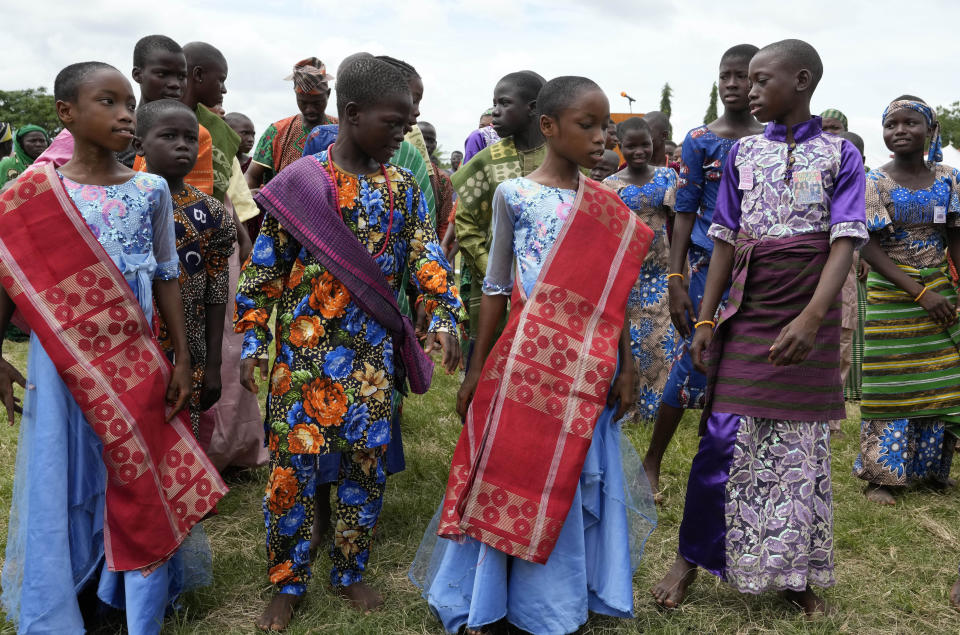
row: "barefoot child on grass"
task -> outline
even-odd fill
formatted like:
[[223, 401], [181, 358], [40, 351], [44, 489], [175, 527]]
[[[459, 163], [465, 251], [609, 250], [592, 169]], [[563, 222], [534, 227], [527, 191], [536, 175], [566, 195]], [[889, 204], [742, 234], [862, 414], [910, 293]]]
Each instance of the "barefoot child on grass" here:
[[[137, 137], [133, 145], [146, 162], [146, 170], [165, 179], [171, 191], [174, 205], [174, 221], [179, 261], [179, 283], [184, 312], [184, 320], [193, 373], [190, 416], [194, 434], [199, 437], [200, 413], [208, 409], [219, 399], [221, 391], [221, 350], [228, 293], [228, 260], [234, 250], [236, 231], [233, 220], [219, 201], [183, 181], [195, 164], [198, 148], [199, 128], [195, 114], [184, 103], [171, 99], [164, 99], [144, 104], [137, 111]], [[169, 327], [163, 322], [160, 337], [164, 350], [174, 353]]]
[[644, 458], [644, 467], [656, 496], [660, 490], [659, 477], [663, 456], [687, 408], [702, 408], [706, 377], [692, 366], [688, 348], [691, 340], [694, 322], [702, 300], [713, 242], [707, 235], [711, 222], [723, 169], [731, 147], [741, 137], [762, 132], [762, 127], [750, 113], [747, 94], [749, 89], [748, 64], [758, 48], [748, 43], [730, 47], [720, 58], [718, 86], [724, 112], [717, 120], [689, 131], [682, 143], [682, 159], [676, 200], [674, 225], [670, 245], [670, 266], [667, 283], [671, 320], [679, 335], [686, 340], [686, 345], [670, 370], [652, 433], [650, 445]]
[[[32, 330], [26, 382], [7, 362], [0, 363], [0, 390], [13, 424], [12, 380], [26, 386], [3, 581], [4, 610], [22, 632], [84, 632], [82, 596], [125, 610], [129, 633], [158, 633], [166, 610], [190, 581], [184, 579], [185, 557], [178, 547], [227, 490], [195, 441], [185, 411], [191, 392], [191, 367], [177, 278], [178, 266], [171, 201], [167, 183], [159, 176], [134, 172], [117, 162], [116, 153], [126, 148], [134, 137], [135, 99], [128, 81], [113, 67], [96, 61], [70, 65], [57, 76], [54, 89], [58, 116], [73, 137], [73, 158], [57, 170], [51, 165], [28, 171], [0, 201], [0, 332], [16, 307]], [[168, 328], [175, 353], [172, 371], [152, 334], [150, 323], [155, 302]]]
[[340, 122], [336, 141], [321, 153], [293, 162], [259, 190], [258, 200], [268, 212], [250, 259], [242, 273], [237, 296], [237, 331], [245, 331], [243, 382], [256, 393], [255, 368], [265, 379], [271, 334], [268, 321], [273, 308], [277, 308], [276, 360], [272, 368], [266, 423], [270, 453], [270, 473], [264, 504], [267, 527], [268, 574], [276, 593], [256, 624], [261, 630], [286, 628], [311, 576], [311, 562], [318, 543], [312, 543], [319, 458], [332, 452], [341, 452], [330, 580], [337, 592], [361, 611], [380, 607], [384, 599], [364, 579], [374, 532], [382, 506], [386, 477], [383, 454], [390, 439], [393, 388], [403, 385], [405, 375], [416, 393], [428, 388], [433, 365], [418, 346], [411, 322], [401, 316], [395, 300], [405, 281], [398, 273], [408, 265], [432, 317], [426, 344], [442, 343], [444, 368], [452, 374], [460, 360], [455, 330], [462, 309], [449, 264], [444, 260], [415, 180], [409, 172], [386, 163], [401, 144], [413, 104], [404, 76], [388, 63], [360, 53], [345, 60], [338, 71], [337, 107]]
[[883, 137], [894, 159], [867, 175], [866, 204], [870, 241], [861, 253], [872, 269], [867, 280], [861, 415], [860, 452], [854, 465], [854, 474], [868, 483], [864, 493], [871, 502], [894, 505], [894, 490], [926, 479], [941, 487], [951, 484], [950, 471], [956, 439], [949, 428], [960, 422], [960, 396], [956, 389], [960, 363], [960, 324], [956, 321], [960, 300], [948, 273], [947, 256], [960, 263], [960, 207], [958, 170], [942, 164], [941, 140], [936, 112], [920, 99], [906, 94], [893, 101], [883, 113]]
[[[731, 147], [708, 236], [716, 242], [690, 354], [696, 366], [705, 372], [702, 354], [710, 346], [710, 371], [700, 447], [691, 467], [677, 557], [670, 571], [652, 590], [657, 604], [673, 608], [681, 602], [699, 567], [711, 571], [745, 594], [778, 591], [809, 614], [824, 612], [827, 607], [811, 588], [834, 585], [829, 420], [845, 417], [839, 372], [840, 290], [855, 249], [868, 240], [864, 212], [864, 174], [860, 154], [849, 141], [822, 132], [819, 117], [811, 117], [809, 102], [824, 69], [815, 48], [799, 40], [786, 40], [766, 46], [750, 60], [750, 108], [758, 120], [769, 122], [763, 134], [745, 137]], [[732, 278], [730, 297], [716, 324], [715, 312]]]
[[[483, 632], [502, 619], [530, 633], [572, 633], [585, 623], [589, 611], [619, 617], [633, 615], [632, 575], [646, 538], [655, 523], [652, 500], [635, 451], [631, 470], [626, 470], [621, 453], [631, 450], [617, 422], [633, 403], [634, 374], [625, 319], [627, 302], [653, 234], [610, 190], [583, 176], [578, 167], [594, 168], [603, 155], [610, 103], [595, 83], [583, 77], [561, 77], [547, 82], [537, 97], [540, 127], [548, 145], [542, 165], [528, 176], [501, 182], [493, 198], [492, 239], [483, 290], [475, 353], [458, 396], [458, 413], [467, 419], [453, 458], [445, 499], [423, 542], [410, 574], [447, 632]], [[493, 342], [511, 293], [512, 315], [500, 340]]]

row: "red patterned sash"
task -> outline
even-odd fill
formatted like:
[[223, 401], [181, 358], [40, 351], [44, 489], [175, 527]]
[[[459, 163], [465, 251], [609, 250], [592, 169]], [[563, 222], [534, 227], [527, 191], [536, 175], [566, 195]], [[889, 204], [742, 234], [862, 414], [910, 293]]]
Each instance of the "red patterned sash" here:
[[654, 234], [611, 191], [583, 177], [573, 208], [545, 262], [530, 298], [525, 297], [519, 281], [515, 284], [509, 321], [505, 330], [488, 357], [453, 458], [438, 534], [453, 539], [468, 535], [510, 555], [538, 563], [546, 563], [571, 506], [596, 421], [604, 407], [617, 362], [618, 348], [629, 293], [636, 280]]
[[113, 571], [143, 569], [172, 555], [192, 527], [209, 512], [228, 490], [194, 439], [186, 412], [182, 412], [170, 423], [165, 423], [165, 395], [171, 370], [130, 287], [91, 232], [50, 165], [24, 174], [0, 199], [0, 281], [38, 338], [105, 448], [102, 457], [108, 472], [104, 534], [106, 562]]

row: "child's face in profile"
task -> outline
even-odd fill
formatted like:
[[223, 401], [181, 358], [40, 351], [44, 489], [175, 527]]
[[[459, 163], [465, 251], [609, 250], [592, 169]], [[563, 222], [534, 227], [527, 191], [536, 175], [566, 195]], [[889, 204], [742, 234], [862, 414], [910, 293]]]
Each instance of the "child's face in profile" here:
[[529, 100], [525, 99], [517, 86], [513, 82], [503, 81], [498, 83], [494, 91], [493, 124], [494, 129], [500, 137], [511, 136], [523, 130], [529, 124], [531, 111]]
[[794, 71], [786, 60], [778, 58], [775, 51], [760, 51], [752, 59], [749, 65], [749, 74], [751, 85], [749, 96], [750, 112], [761, 122], [775, 121], [783, 118], [796, 104], [797, 94]]
[[606, 139], [606, 131], [609, 119], [609, 103], [602, 91], [594, 89], [582, 92], [573, 99], [568, 107], [560, 111], [556, 118], [543, 116], [555, 123], [548, 130], [542, 120], [541, 125], [551, 150], [581, 166], [591, 169], [597, 166], [603, 159]]
[[[211, 108], [223, 102], [223, 96], [227, 91], [225, 84], [227, 77], [228, 71], [227, 67], [216, 61], [207, 61], [202, 70], [202, 82], [197, 83], [197, 94], [199, 102], [205, 106]], [[190, 81], [197, 82], [192, 77]]]
[[197, 158], [199, 144], [198, 125], [196, 117], [188, 110], [177, 109], [160, 114], [142, 138], [138, 139], [137, 151], [144, 156], [149, 171], [168, 179], [181, 179], [192, 171]]
[[403, 142], [413, 107], [409, 92], [398, 95], [385, 97], [377, 103], [358, 108], [357, 123], [353, 136], [356, 143], [364, 153], [378, 163], [387, 163]]
[[147, 57], [142, 68], [134, 67], [132, 75], [134, 79], [140, 86], [142, 101], [148, 102], [166, 98], [180, 100], [185, 92], [187, 80], [187, 66], [184, 53], [174, 53], [167, 51], [153, 51]]

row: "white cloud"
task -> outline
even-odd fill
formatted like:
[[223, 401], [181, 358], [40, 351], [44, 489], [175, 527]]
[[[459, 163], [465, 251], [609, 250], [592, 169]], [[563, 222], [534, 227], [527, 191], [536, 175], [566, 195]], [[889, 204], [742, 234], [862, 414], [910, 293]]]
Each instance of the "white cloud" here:
[[853, 130], [866, 138], [868, 162], [876, 167], [887, 160], [880, 133], [879, 114], [892, 98], [904, 92], [918, 94], [936, 105], [956, 101], [956, 82], [950, 80], [949, 60], [960, 58], [960, 41], [947, 35], [931, 42], [930, 24], [954, 20], [957, 7], [947, 0], [933, 0], [924, 4], [923, 18], [909, 22], [901, 4], [889, 1], [780, 3], [756, 0], [723, 3], [694, 0], [680, 3], [627, 0], [498, 0], [447, 2], [424, 0], [393, 4], [314, 0], [207, 2], [168, 0], [157, 3], [124, 3], [108, 0], [67, 3], [44, 0], [5, 7], [5, 23], [30, 27], [6, 29], [4, 49], [21, 53], [0, 70], [0, 87], [9, 89], [51, 84], [57, 71], [68, 63], [96, 58], [129, 70], [134, 41], [149, 33], [164, 33], [182, 43], [203, 39], [221, 48], [231, 65], [225, 108], [250, 114], [259, 129], [296, 111], [290, 84], [281, 80], [295, 61], [313, 54], [323, 59], [332, 72], [344, 57], [359, 50], [390, 54], [413, 63], [424, 77], [426, 88], [421, 117], [437, 125], [441, 145], [448, 151], [460, 146], [489, 102], [498, 77], [527, 67], [549, 77], [564, 74], [588, 75], [608, 92], [613, 110], [625, 110], [624, 89], [638, 99], [637, 111], [657, 108], [660, 88], [668, 80], [674, 89], [672, 119], [677, 139], [702, 121], [720, 54], [731, 45], [747, 41], [760, 45], [787, 37], [800, 37], [816, 45], [825, 63], [825, 75], [813, 102], [815, 112], [833, 106], [847, 113]]

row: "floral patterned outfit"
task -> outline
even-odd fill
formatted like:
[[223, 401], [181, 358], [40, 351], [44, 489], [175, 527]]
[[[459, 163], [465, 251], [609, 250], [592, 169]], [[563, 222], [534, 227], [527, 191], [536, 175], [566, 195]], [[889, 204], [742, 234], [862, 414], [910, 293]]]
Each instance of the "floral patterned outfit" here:
[[[191, 185], [187, 184], [183, 190], [173, 195], [175, 234], [180, 265], [179, 282], [184, 312], [184, 323], [193, 369], [193, 392], [191, 396], [190, 415], [194, 435], [199, 437], [199, 401], [204, 380], [207, 355], [206, 316], [206, 305], [225, 304], [229, 295], [228, 286], [229, 277], [228, 262], [237, 238], [232, 214], [226, 214], [223, 204]], [[160, 343], [168, 354], [173, 354], [173, 344], [161, 319]]]
[[[808, 585], [829, 586], [833, 585], [832, 500], [828, 420], [818, 420], [822, 410], [784, 401], [782, 388], [768, 387], [753, 404], [744, 397], [738, 406], [719, 408], [725, 354], [735, 360], [744, 343], [728, 340], [720, 354], [717, 384], [708, 400], [715, 405], [704, 423], [705, 431], [691, 469], [683, 523], [680, 530], [681, 556], [721, 577], [740, 592], [755, 593], [771, 590], [803, 591]], [[793, 127], [794, 143], [788, 145], [784, 125], [769, 123], [762, 135], [745, 137], [731, 147], [708, 236], [736, 245], [770, 242], [800, 236], [828, 235], [830, 243], [840, 237], [851, 238], [859, 249], [868, 239], [863, 210], [863, 168], [859, 153], [848, 141], [822, 133], [819, 116]], [[808, 392], [803, 398], [843, 403], [839, 378], [833, 394]], [[820, 329], [840, 328], [839, 311], [834, 322], [825, 319]], [[755, 413], [775, 409], [790, 416], [772, 417]], [[725, 403], [734, 403], [737, 394], [728, 390]], [[747, 281], [744, 298], [755, 292]], [[794, 307], [777, 308], [790, 315]], [[784, 274], [773, 274], [789, 280], [790, 269]], [[839, 373], [839, 356], [833, 369]], [[762, 261], [750, 267], [764, 267]]]
[[667, 275], [669, 271], [669, 242], [667, 226], [675, 202], [677, 182], [677, 173], [669, 167], [656, 167], [650, 181], [641, 186], [631, 185], [620, 179], [618, 173], [604, 180], [655, 234], [641, 272], [628, 300], [627, 315], [630, 322], [631, 349], [637, 374], [635, 418], [655, 421], [669, 371], [681, 352], [676, 332], [670, 317], [667, 290]]
[[[379, 516], [384, 489], [383, 451], [390, 438], [394, 368], [392, 340], [384, 327], [357, 308], [345, 286], [336, 279], [272, 217], [267, 217], [241, 276], [237, 298], [237, 331], [246, 331], [243, 358], [266, 358], [272, 337], [267, 321], [273, 308], [277, 309], [276, 359], [272, 369], [266, 419], [271, 471], [264, 501], [270, 579], [280, 592], [301, 595], [310, 576], [309, 552], [318, 456], [342, 451], [337, 499], [331, 582], [338, 587], [358, 582], [366, 565], [372, 533]], [[443, 256], [415, 180], [408, 171], [387, 164], [386, 169], [395, 205], [390, 224], [388, 184], [381, 173], [357, 176], [335, 168], [341, 214], [347, 225], [375, 256], [388, 280], [399, 294], [403, 282], [399, 273], [407, 263], [431, 316], [430, 332], [454, 332], [462, 308], [449, 265]], [[316, 158], [329, 170], [326, 152], [320, 152]]]
[[[854, 464], [854, 475], [875, 485], [905, 486], [924, 479], [947, 482], [956, 442], [946, 425], [960, 422], [960, 397], [955, 389], [960, 372], [960, 325], [945, 329], [934, 322], [922, 308], [891, 283], [877, 273], [871, 272], [867, 285], [863, 371], [863, 395], [860, 452]], [[959, 171], [938, 163], [934, 169], [934, 183], [928, 188], [913, 190], [899, 185], [880, 168], [867, 174], [867, 218], [869, 231], [878, 236], [883, 251], [909, 275], [931, 288], [955, 302], [955, 291], [947, 273], [947, 230], [960, 227]], [[936, 217], [938, 208], [944, 217]]]

